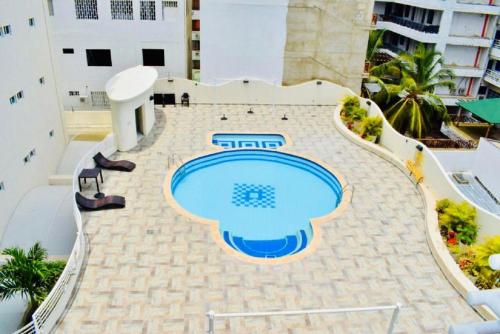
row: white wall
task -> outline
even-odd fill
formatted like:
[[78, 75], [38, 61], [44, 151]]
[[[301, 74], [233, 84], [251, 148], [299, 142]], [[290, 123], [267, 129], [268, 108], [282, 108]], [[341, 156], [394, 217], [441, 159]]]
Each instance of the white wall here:
[[200, 14], [201, 26], [201, 81], [212, 84], [233, 79], [248, 78], [255, 78], [275, 83], [281, 83], [283, 75], [283, 61], [287, 30], [286, 21], [288, 0], [276, 0], [272, 1], [260, 0], [202, 0]]
[[444, 54], [444, 58], [446, 65], [463, 66], [474, 66], [475, 59], [477, 52], [477, 48], [475, 47], [460, 46], [454, 45], [447, 45]]
[[[98, 0], [98, 20], [76, 20], [74, 0], [53, 0], [54, 6], [54, 16], [49, 17], [55, 61], [57, 65], [57, 75], [65, 110], [72, 106], [83, 107], [78, 97], [70, 97], [67, 91], [74, 90], [80, 91], [80, 95], [85, 95], [85, 87], [89, 86], [87, 92], [90, 97], [90, 91], [105, 91], [105, 83], [118, 72], [137, 65], [142, 65], [142, 48], [164, 49], [165, 59], [165, 66], [156, 68], [161, 76], [187, 77], [187, 73], [186, 14], [185, 0], [178, 0], [178, 8], [169, 8], [165, 21], [162, 17], [162, 1], [156, 0], [156, 21], [140, 20], [140, 13], [139, 0], [133, 0], [133, 20], [111, 20], [110, 0]], [[86, 49], [111, 49], [112, 67], [87, 67]], [[74, 54], [62, 54], [62, 48], [74, 48]]]
[[498, 200], [500, 197], [500, 174], [499, 170], [500, 164], [500, 148], [496, 146], [492, 143], [481, 137], [472, 168], [473, 174], [477, 176], [482, 183], [488, 188]]
[[471, 37], [475, 36], [477, 37], [481, 36], [483, 26], [485, 18], [485, 16], [480, 14], [470, 13], [455, 12], [453, 16], [452, 25], [453, 28], [449, 35], [458, 36], [466, 36]]
[[[36, 186], [47, 184], [49, 176], [56, 168], [65, 143], [59, 104], [51, 62], [49, 45], [41, 0], [1, 0], [0, 5], [0, 26], [10, 24], [12, 28], [12, 35], [0, 37], [0, 52], [2, 60], [0, 64], [1, 83], [0, 88], [0, 182], [4, 182], [5, 190], [0, 192], [0, 237], [19, 199], [30, 189]], [[25, 96], [12, 106], [9, 101], [9, 97], [22, 90]], [[33, 149], [37, 150], [35, 155], [26, 165], [22, 159]], [[27, 20], [31, 17], [35, 17], [35, 27], [30, 27]], [[43, 76], [46, 84], [40, 84], [38, 79]], [[50, 130], [54, 130], [54, 137], [49, 136]]]

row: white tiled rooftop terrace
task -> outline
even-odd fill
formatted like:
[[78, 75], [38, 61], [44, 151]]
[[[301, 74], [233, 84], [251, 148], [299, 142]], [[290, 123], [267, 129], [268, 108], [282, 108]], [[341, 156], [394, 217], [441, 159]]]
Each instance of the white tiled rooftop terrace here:
[[[404, 305], [395, 333], [444, 333], [451, 323], [477, 321], [481, 318], [464, 301], [443, 275], [430, 252], [425, 235], [424, 204], [416, 188], [404, 173], [390, 163], [350, 142], [337, 132], [333, 124], [333, 107], [297, 106], [254, 106], [252, 115], [246, 113], [249, 107], [242, 105], [193, 105], [189, 108], [171, 107], [156, 110], [156, 123], [152, 133], [130, 152], [117, 152], [112, 159], [128, 159], [137, 163], [137, 168], [131, 173], [104, 171], [103, 191], [107, 194], [124, 195], [128, 201], [126, 209], [84, 213], [89, 252], [74, 298], [56, 330], [61, 333], [204, 333], [207, 328], [205, 313], [210, 309], [220, 312], [231, 312], [374, 306], [400, 302]], [[213, 240], [209, 226], [187, 220], [166, 203], [162, 188], [167, 170], [168, 157], [174, 153], [185, 159], [213, 149], [207, 146], [207, 134], [211, 131], [243, 131], [265, 132], [286, 131], [294, 141], [288, 150], [298, 155], [305, 154], [323, 161], [340, 172], [355, 189], [352, 202], [340, 216], [322, 225], [321, 241], [316, 251], [298, 261], [276, 265], [258, 265], [244, 262], [224, 252]], [[331, 315], [222, 320], [216, 322], [216, 333], [385, 333], [391, 312], [357, 315]], [[88, 183], [86, 195], [93, 195], [95, 185]], [[223, 112], [228, 118], [227, 122], [219, 120]], [[284, 112], [289, 121], [280, 120]]]

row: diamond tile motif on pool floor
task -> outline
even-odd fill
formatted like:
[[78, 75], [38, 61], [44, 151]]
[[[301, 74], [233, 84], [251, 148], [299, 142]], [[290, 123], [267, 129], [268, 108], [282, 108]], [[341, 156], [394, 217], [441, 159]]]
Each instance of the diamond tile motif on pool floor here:
[[275, 187], [268, 185], [264, 185], [244, 184], [235, 183], [233, 188], [232, 203], [237, 206], [241, 207], [268, 208], [275, 208]]

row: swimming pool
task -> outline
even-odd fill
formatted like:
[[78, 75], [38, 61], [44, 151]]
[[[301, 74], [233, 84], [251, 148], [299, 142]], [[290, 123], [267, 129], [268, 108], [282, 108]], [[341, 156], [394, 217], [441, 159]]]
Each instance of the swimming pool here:
[[324, 167], [310, 160], [286, 153], [267, 150], [229, 150], [203, 156], [187, 162], [174, 173], [170, 181], [171, 195], [181, 207], [197, 217], [218, 222], [219, 241], [240, 253], [255, 258], [279, 258], [293, 255], [304, 251], [310, 244], [315, 232], [310, 219], [329, 215], [338, 206], [342, 198], [342, 187], [337, 177]]
[[285, 138], [281, 135], [277, 134], [253, 134], [231, 133], [217, 133], [212, 136], [212, 144], [223, 147], [224, 149], [247, 148], [255, 148], [272, 149], [276, 149], [286, 144]]

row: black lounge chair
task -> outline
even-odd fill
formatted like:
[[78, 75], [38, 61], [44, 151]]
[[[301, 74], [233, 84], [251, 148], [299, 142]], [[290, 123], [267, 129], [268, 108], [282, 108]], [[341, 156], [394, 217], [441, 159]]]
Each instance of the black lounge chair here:
[[130, 172], [135, 169], [136, 165], [133, 162], [125, 160], [114, 161], [110, 160], [105, 157], [99, 152], [93, 158], [98, 167], [103, 168], [101, 169], [115, 170], [119, 171]]
[[85, 197], [77, 191], [75, 194], [75, 199], [78, 205], [82, 210], [89, 211], [124, 208], [125, 206], [125, 197], [115, 195], [111, 196], [106, 196], [100, 199], [90, 199]]

